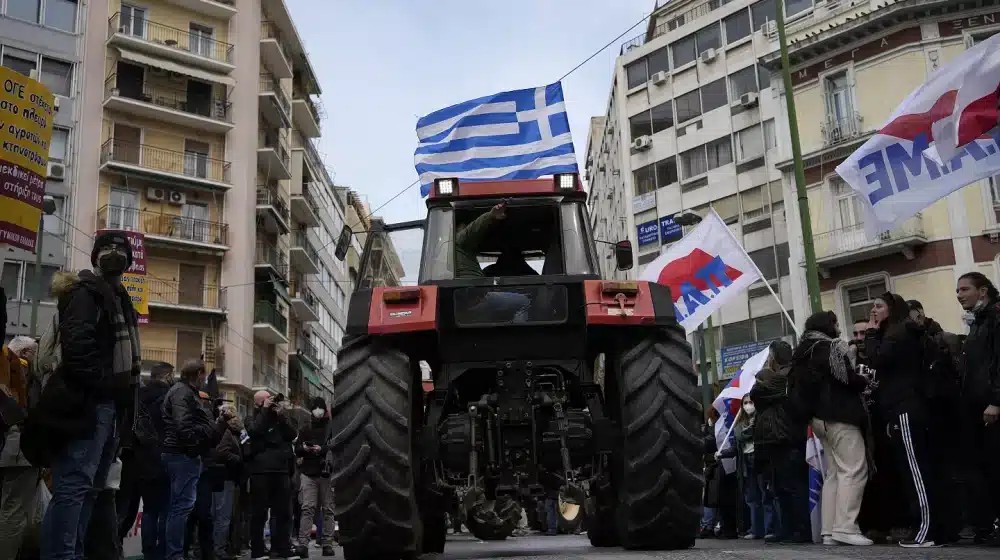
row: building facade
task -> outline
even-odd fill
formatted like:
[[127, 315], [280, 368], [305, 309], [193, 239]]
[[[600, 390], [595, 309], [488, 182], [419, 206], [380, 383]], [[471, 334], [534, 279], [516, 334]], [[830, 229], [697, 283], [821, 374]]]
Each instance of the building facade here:
[[[703, 215], [711, 207], [725, 220], [789, 311], [793, 312], [784, 194], [778, 164], [776, 119], [780, 114], [769, 71], [757, 61], [777, 48], [773, 42], [775, 2], [692, 0], [671, 2], [656, 7], [645, 34], [625, 43], [618, 58], [606, 114], [592, 121], [586, 164], [592, 225], [598, 240], [630, 239], [635, 247], [636, 267], [626, 273], [616, 272], [610, 246], [601, 257], [602, 273], [607, 277], [632, 278], [685, 233], [672, 219], [677, 213], [690, 210]], [[709, 362], [726, 366], [726, 357], [749, 344], [789, 337], [792, 331], [764, 282], [759, 282], [712, 316], [709, 347], [715, 349]]]
[[[906, 0], [883, 5], [877, 2], [827, 2], [812, 4], [789, 3], [788, 37], [792, 76], [817, 262], [819, 266], [823, 308], [837, 312], [842, 325], [867, 317], [873, 299], [888, 290], [922, 302], [928, 315], [938, 320], [947, 331], [965, 332], [960, 309], [953, 296], [957, 277], [965, 272], [979, 271], [996, 281], [1000, 273], [1000, 192], [996, 179], [974, 183], [935, 203], [897, 229], [869, 241], [864, 235], [862, 208], [853, 191], [836, 175], [834, 168], [884, 124], [898, 104], [934, 71], [964, 50], [1000, 30], [1000, 8], [993, 2], [924, 1]], [[792, 203], [787, 210], [796, 308], [809, 308], [803, 270], [802, 239], [798, 208]], [[795, 196], [790, 149], [782, 143], [778, 166], [784, 173], [784, 193], [790, 201]], [[763, 61], [777, 72], [780, 61], [772, 54]]]
[[[8, 317], [7, 337], [31, 334], [32, 301], [38, 299], [38, 333], [44, 331], [56, 309], [47, 290], [53, 273], [65, 267], [72, 248], [68, 243], [71, 230], [68, 215], [71, 198], [77, 190], [79, 179], [75, 149], [81, 141], [79, 125], [81, 93], [79, 89], [80, 69], [79, 46], [83, 22], [81, 6], [74, 0], [27, 0], [0, 3], [0, 65], [36, 78], [48, 86], [57, 97], [58, 105], [49, 152], [50, 161], [45, 193], [54, 198], [56, 205], [54, 214], [44, 217], [41, 244], [41, 282], [36, 281], [36, 254], [5, 246], [1, 248], [3, 262], [0, 282], [7, 297], [5, 304]], [[89, 259], [89, 247], [83, 245], [86, 251]]]

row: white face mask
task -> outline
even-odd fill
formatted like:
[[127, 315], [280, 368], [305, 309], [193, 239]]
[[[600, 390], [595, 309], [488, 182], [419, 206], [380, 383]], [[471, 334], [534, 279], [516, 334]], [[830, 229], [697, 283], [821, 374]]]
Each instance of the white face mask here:
[[749, 415], [753, 415], [755, 412], [755, 405], [751, 404], [747, 404], [743, 406], [744, 411]]
[[313, 418], [319, 419], [323, 418], [325, 414], [324, 410], [320, 408], [317, 408], [312, 411]]

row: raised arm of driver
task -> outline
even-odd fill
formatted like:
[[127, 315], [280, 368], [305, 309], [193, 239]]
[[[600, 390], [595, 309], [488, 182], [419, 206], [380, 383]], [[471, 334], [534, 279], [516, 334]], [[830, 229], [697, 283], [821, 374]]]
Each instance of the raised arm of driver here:
[[494, 222], [497, 218], [495, 214], [496, 206], [490, 210], [482, 214], [460, 231], [458, 232], [456, 242], [463, 247], [478, 247]]

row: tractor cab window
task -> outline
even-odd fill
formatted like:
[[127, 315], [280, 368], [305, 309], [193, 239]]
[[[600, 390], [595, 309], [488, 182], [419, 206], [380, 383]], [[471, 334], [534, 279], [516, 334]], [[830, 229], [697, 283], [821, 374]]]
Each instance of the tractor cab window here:
[[559, 224], [558, 205], [538, 205], [534, 206], [508, 206], [502, 214], [494, 212], [491, 208], [461, 208], [456, 210], [455, 229], [456, 277], [475, 277], [480, 276], [495, 277], [528, 276], [543, 274], [564, 274], [564, 263]]

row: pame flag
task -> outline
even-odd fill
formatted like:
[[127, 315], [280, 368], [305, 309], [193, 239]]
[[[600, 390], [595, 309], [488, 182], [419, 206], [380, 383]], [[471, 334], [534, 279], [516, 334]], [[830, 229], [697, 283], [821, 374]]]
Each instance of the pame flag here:
[[663, 254], [647, 265], [640, 275], [640, 279], [668, 286], [675, 305], [675, 312], [678, 322], [690, 333], [726, 302], [740, 293], [762, 277], [756, 266], [724, 222], [714, 210], [710, 210], [701, 223]]
[[1000, 34], [966, 51], [933, 73], [927, 81], [908, 96], [878, 132], [836, 168], [837, 172], [858, 194], [866, 213], [865, 230], [870, 239], [896, 227], [929, 205], [968, 184], [1000, 172], [1000, 115], [997, 108], [1000, 85]]
[[[726, 447], [736, 445], [731, 434], [727, 443], [726, 436], [731, 433], [731, 427], [740, 410], [743, 397], [749, 393], [756, 381], [756, 376], [764, 367], [770, 354], [769, 346], [749, 358], [713, 402], [713, 407], [719, 414], [719, 419], [715, 425], [715, 432], [717, 447], [720, 451]], [[735, 472], [735, 459], [723, 459], [723, 466], [727, 473]]]
[[557, 82], [546, 86], [498, 93], [443, 108], [419, 119], [416, 130], [419, 141], [414, 157], [416, 170], [420, 179], [422, 196], [427, 196], [435, 178], [455, 178], [465, 181], [511, 179], [532, 179], [554, 174], [577, 173], [578, 169], [561, 84]]

